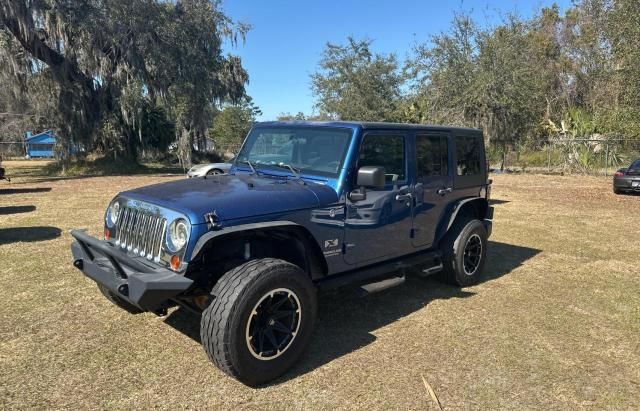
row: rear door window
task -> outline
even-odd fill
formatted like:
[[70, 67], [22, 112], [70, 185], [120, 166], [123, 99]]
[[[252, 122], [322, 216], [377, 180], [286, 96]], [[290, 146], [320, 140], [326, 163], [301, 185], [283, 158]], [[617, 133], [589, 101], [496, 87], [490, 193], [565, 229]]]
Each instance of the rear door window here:
[[416, 139], [417, 171], [417, 181], [423, 181], [431, 177], [448, 176], [448, 140], [446, 135], [431, 135], [417, 134]]

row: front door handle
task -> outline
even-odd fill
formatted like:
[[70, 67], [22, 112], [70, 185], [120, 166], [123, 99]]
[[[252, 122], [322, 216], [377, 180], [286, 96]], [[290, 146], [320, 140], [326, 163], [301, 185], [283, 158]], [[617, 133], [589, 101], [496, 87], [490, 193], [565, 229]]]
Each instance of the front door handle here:
[[451, 188], [442, 188], [437, 190], [437, 194], [443, 196], [448, 193], [451, 193], [453, 189]]
[[397, 194], [395, 198], [398, 201], [410, 201], [413, 197], [411, 193], [407, 193], [405, 194]]

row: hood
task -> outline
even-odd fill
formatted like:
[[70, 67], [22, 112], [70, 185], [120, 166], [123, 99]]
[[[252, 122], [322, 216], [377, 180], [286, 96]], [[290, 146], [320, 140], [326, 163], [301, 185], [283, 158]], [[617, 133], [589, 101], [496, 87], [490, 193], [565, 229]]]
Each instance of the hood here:
[[184, 179], [147, 186], [121, 193], [120, 195], [126, 198], [147, 202], [185, 214], [193, 224], [205, 223], [204, 215], [215, 210], [220, 220], [226, 220], [312, 208], [337, 202], [337, 193], [329, 186], [312, 182], [303, 183], [297, 180], [278, 177], [239, 174], [235, 175], [222, 175], [205, 178]]

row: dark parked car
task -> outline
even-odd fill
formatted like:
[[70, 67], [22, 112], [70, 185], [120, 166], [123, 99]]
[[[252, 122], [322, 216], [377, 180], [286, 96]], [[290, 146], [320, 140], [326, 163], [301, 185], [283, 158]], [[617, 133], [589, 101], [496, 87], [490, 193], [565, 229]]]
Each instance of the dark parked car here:
[[620, 194], [626, 192], [636, 192], [640, 193], [640, 159], [636, 159], [628, 168], [620, 168], [615, 174], [613, 180], [613, 190], [615, 194]]
[[179, 180], [119, 193], [107, 208], [104, 218], [104, 239], [96, 239], [79, 230], [72, 230], [74, 265], [95, 281], [107, 300], [132, 313], [150, 311], [163, 316], [170, 307], [178, 305], [201, 315], [201, 341], [208, 356], [221, 370], [249, 385], [262, 384], [280, 375], [295, 363], [312, 338], [317, 308], [316, 291], [356, 284], [369, 294], [403, 282], [405, 267], [424, 276], [438, 273], [445, 281], [464, 287], [478, 282], [485, 263], [492, 220], [483, 136], [480, 130], [447, 127], [378, 123], [340, 122], [316, 123], [276, 122], [256, 124], [248, 135], [228, 175]]

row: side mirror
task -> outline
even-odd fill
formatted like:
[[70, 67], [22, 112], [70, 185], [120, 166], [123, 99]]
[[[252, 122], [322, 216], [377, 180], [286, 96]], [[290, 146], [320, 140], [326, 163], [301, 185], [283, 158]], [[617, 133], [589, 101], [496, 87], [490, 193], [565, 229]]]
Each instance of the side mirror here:
[[359, 187], [374, 188], [384, 188], [385, 184], [385, 171], [384, 167], [370, 166], [363, 166], [358, 169], [356, 185]]

